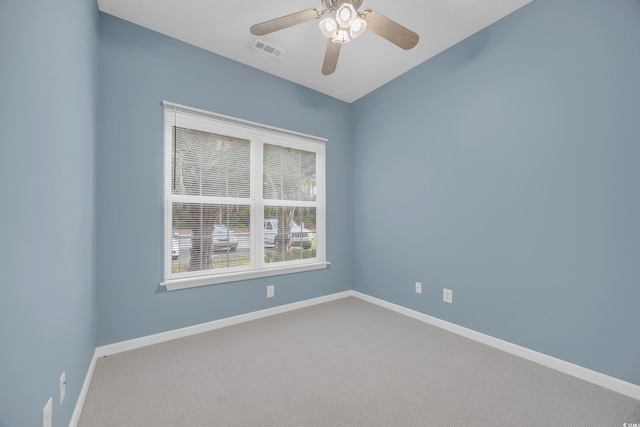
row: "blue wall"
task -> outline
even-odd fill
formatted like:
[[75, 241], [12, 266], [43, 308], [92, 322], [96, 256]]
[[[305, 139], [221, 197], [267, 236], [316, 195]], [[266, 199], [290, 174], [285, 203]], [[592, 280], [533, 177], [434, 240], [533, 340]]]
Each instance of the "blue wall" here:
[[[547, 354], [640, 385], [640, 352], [638, 304], [640, 300], [640, 103], [640, 3], [636, 0], [538, 0], [354, 103], [353, 234], [357, 242], [354, 271], [357, 290]], [[453, 305], [442, 303], [442, 287], [453, 289]], [[423, 281], [423, 295], [414, 294], [414, 281]]]
[[[95, 75], [98, 15], [95, 3], [86, 0], [38, 1], [3, 0], [0, 5], [0, 127], [2, 131], [0, 162], [1, 233], [0, 262], [3, 277], [0, 304], [0, 427], [41, 426], [42, 410], [49, 397], [53, 397], [53, 426], [68, 425], [95, 347], [94, 225], [94, 156], [96, 97]], [[63, 370], [67, 377], [67, 395], [63, 405], [59, 404], [58, 381]]]
[[[345, 103], [108, 15], [101, 13], [99, 41], [97, 184], [97, 265], [98, 343], [102, 345], [341, 291], [352, 289], [351, 248], [349, 229], [351, 206], [348, 181], [351, 161], [350, 126], [350, 105]], [[327, 138], [327, 186], [328, 260], [332, 263], [329, 269], [169, 292], [159, 286], [161, 279], [162, 181], [162, 99], [231, 116]], [[266, 284], [276, 284], [276, 297], [266, 299]]]

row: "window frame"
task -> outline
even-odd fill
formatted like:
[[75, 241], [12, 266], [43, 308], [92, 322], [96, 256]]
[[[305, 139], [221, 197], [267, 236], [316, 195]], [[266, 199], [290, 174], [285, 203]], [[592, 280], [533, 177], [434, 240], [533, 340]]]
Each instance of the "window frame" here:
[[[162, 246], [163, 272], [161, 285], [168, 290], [172, 290], [223, 283], [326, 268], [329, 264], [326, 260], [326, 157], [325, 153], [326, 139], [261, 124], [169, 102], [163, 101], [164, 118], [163, 129], [164, 162], [163, 171], [163, 242]], [[181, 273], [172, 273], [172, 203], [177, 201], [201, 203], [242, 204], [250, 206], [250, 266], [228, 268], [217, 270], [204, 270]], [[250, 141], [250, 199], [240, 199], [198, 196], [185, 196], [172, 194], [172, 174], [173, 128], [176, 126], [243, 139]], [[270, 263], [265, 263], [264, 234], [263, 230], [265, 205], [281, 204], [286, 205], [307, 206], [316, 208], [316, 257], [312, 258]], [[265, 144], [276, 145], [315, 153], [316, 161], [316, 200], [311, 202], [303, 201], [263, 200], [263, 148]]]

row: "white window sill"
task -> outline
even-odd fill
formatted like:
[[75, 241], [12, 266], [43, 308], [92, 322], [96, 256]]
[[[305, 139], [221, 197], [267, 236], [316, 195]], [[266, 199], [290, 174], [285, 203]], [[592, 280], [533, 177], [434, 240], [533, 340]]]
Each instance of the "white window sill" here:
[[329, 262], [314, 263], [291, 266], [271, 268], [252, 271], [246, 271], [215, 275], [189, 278], [167, 280], [161, 283], [169, 291], [194, 287], [211, 285], [230, 282], [271, 276], [323, 269], [329, 266]]

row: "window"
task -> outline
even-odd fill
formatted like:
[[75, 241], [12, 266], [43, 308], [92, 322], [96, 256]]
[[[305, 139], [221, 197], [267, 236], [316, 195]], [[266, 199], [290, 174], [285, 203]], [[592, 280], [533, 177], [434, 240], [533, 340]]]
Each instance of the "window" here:
[[326, 140], [164, 102], [164, 136], [165, 156], [164, 179], [164, 285], [170, 290], [327, 267], [325, 252], [325, 146]]

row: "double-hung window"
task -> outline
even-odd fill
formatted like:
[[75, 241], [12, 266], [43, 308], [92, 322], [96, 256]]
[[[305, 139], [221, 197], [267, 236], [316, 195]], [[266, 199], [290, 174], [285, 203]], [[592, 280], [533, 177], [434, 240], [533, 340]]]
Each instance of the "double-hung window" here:
[[326, 267], [325, 212], [325, 139], [271, 127], [170, 103], [164, 101], [164, 242], [163, 246], [164, 274], [163, 285], [170, 290], [322, 268]]

